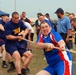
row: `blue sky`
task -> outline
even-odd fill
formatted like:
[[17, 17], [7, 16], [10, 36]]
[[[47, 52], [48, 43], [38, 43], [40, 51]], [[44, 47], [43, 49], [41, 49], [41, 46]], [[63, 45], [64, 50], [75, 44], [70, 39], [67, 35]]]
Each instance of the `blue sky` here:
[[16, 11], [19, 12], [20, 15], [22, 11], [26, 11], [28, 17], [36, 17], [36, 14], [39, 12], [44, 13], [42, 14], [49, 13], [51, 17], [52, 18], [56, 18], [56, 15], [53, 13], [57, 10], [56, 9], [60, 7], [64, 9], [65, 13], [66, 11], [71, 12], [72, 12], [76, 13], [76, 7], [75, 9], [76, 4], [76, 0], [5, 0], [0, 0], [0, 10], [1, 10], [10, 14], [14, 11], [15, 11], [15, 1], [16, 1]]

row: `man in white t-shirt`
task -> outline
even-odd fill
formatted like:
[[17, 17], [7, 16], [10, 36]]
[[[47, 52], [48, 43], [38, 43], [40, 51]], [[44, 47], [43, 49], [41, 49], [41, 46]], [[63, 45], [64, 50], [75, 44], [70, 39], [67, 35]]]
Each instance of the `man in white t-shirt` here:
[[[34, 30], [30, 24], [31, 23], [26, 22], [22, 19], [23, 22], [26, 27], [28, 28], [29, 32], [26, 36], [25, 38], [29, 40], [33, 41], [34, 31]], [[32, 45], [29, 41], [28, 44], [28, 48], [27, 49], [31, 51], [32, 51]]]

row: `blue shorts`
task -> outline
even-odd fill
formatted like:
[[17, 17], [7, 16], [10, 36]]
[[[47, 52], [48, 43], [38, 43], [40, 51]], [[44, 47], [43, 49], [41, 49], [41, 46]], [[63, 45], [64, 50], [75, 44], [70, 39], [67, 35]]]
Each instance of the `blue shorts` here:
[[0, 45], [1, 47], [4, 43], [5, 45], [5, 39], [1, 39], [0, 37]]
[[20, 53], [21, 57], [25, 51], [26, 53], [26, 42], [23, 41], [22, 43], [22, 41], [16, 44], [12, 44], [10, 45], [6, 44], [5, 47], [7, 52], [12, 56], [12, 54], [16, 51], [18, 51]]
[[27, 45], [27, 41], [23, 40], [21, 41], [19, 41], [19, 45], [23, 47], [24, 46], [26, 50]]
[[[51, 66], [47, 66], [47, 67], [43, 69], [45, 70], [51, 74], [52, 75], [72, 75], [72, 67], [71, 63], [72, 65], [71, 61], [69, 65], [68, 66], [66, 62], [66, 65], [64, 61], [61, 61], [59, 62], [54, 66], [55, 65]], [[71, 72], [70, 73], [70, 71], [71, 71]]]

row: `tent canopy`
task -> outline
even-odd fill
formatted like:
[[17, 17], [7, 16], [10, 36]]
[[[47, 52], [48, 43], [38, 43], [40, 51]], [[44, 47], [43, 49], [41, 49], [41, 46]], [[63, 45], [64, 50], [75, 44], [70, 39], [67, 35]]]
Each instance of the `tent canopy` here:
[[4, 12], [0, 10], [0, 17], [3, 16], [9, 16], [9, 14]]

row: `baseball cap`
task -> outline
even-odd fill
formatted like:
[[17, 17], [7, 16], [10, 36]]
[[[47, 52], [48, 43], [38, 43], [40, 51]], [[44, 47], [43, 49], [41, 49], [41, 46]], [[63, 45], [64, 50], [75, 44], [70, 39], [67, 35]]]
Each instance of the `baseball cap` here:
[[58, 8], [55, 13], [64, 13], [64, 10], [62, 8]]

